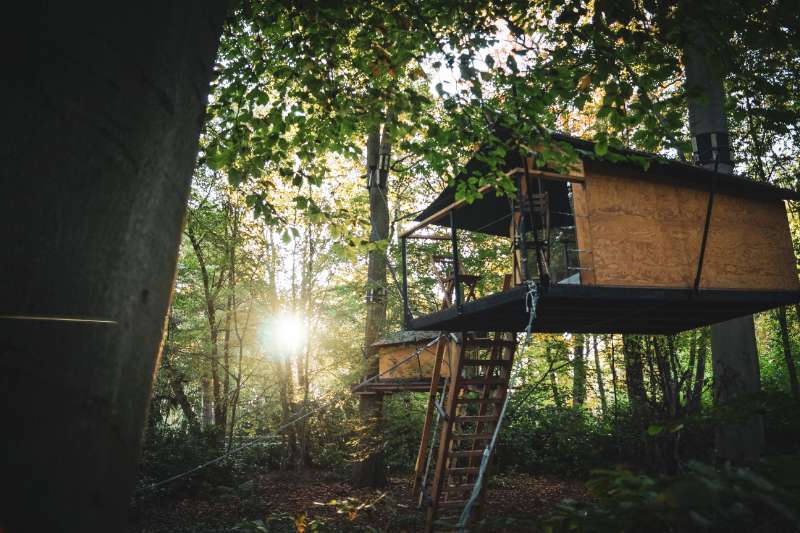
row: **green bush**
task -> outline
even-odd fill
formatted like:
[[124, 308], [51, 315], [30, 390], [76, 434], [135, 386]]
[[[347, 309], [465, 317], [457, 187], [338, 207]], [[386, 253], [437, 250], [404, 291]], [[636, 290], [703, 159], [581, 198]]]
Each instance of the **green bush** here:
[[596, 499], [588, 502], [565, 501], [558, 505], [554, 513], [546, 522], [546, 530], [554, 532], [579, 531], [585, 532], [700, 531], [728, 532], [733, 531], [762, 532], [797, 531], [800, 527], [800, 456], [781, 456], [760, 463], [752, 468], [725, 466], [718, 469], [696, 462], [689, 463], [685, 473], [673, 477], [657, 478], [634, 474], [624, 469], [596, 471], [589, 487]]

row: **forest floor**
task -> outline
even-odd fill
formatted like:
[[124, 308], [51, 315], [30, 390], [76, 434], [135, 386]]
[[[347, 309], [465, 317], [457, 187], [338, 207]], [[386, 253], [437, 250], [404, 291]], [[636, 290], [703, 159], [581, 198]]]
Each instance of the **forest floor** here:
[[[409, 476], [391, 478], [388, 486], [382, 490], [354, 489], [347, 481], [328, 472], [311, 470], [261, 473], [235, 487], [205, 485], [200, 489], [148, 495], [134, 499], [130, 512], [130, 533], [217, 533], [239, 531], [266, 531], [279, 533], [297, 531], [315, 531], [321, 525], [323, 531], [357, 531], [414, 532], [423, 530], [424, 517], [411, 500]], [[548, 476], [515, 474], [493, 476], [487, 495], [486, 521], [494, 524], [490, 531], [503, 531], [498, 520], [511, 518], [521, 522], [541, 518], [556, 503], [565, 498], [580, 500], [588, 498], [584, 483], [578, 480], [569, 480]], [[513, 531], [525, 531], [517, 524]]]

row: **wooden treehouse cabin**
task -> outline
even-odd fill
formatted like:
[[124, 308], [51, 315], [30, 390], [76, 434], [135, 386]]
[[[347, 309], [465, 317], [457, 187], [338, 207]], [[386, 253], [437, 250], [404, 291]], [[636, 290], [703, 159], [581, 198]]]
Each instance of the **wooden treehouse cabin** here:
[[510, 197], [487, 186], [480, 189], [482, 197], [471, 203], [455, 199], [460, 182], [483, 170], [480, 154], [418, 217], [415, 224], [401, 234], [403, 293], [406, 332], [377, 346], [382, 377], [361, 392], [429, 391], [425, 422], [417, 458], [413, 489], [419, 504], [427, 509], [426, 531], [461, 529], [482, 512], [486, 470], [502, 420], [517, 343], [515, 334], [528, 328], [535, 309], [534, 332], [636, 333], [671, 334], [800, 301], [800, 290], [784, 200], [800, 198], [797, 193], [684, 163], [666, 161], [653, 155], [617, 150], [612, 161], [594, 157], [594, 144], [567, 136], [554, 135], [563, 150], [577, 152], [580, 160], [562, 172], [537, 166], [535, 152], [526, 157], [510, 153], [505, 168], [517, 189]]
[[455, 199], [458, 184], [481, 167], [478, 158], [420, 214], [415, 225], [400, 235], [404, 258], [412, 252], [412, 241], [429, 238], [443, 239], [441, 233], [431, 234], [431, 226], [448, 227], [452, 261], [457, 265], [465, 263], [464, 240], [481, 235], [505, 240], [509, 253], [508, 270], [514, 274], [512, 286], [493, 294], [481, 293], [468, 302], [464, 297], [464, 278], [482, 274], [453, 270], [455, 303], [450, 307], [414, 316], [414, 298], [409, 299], [409, 274], [404, 270], [406, 329], [446, 331], [523, 331], [528, 321], [525, 280], [539, 285], [536, 332], [633, 333], [668, 334], [708, 325], [800, 300], [800, 290], [784, 200], [800, 198], [798, 193], [685, 163], [668, 161], [649, 154], [619, 150], [616, 155], [648, 159], [649, 167], [627, 160], [616, 162], [595, 158], [592, 142], [555, 134], [555, 140], [573, 147], [581, 159], [566, 174], [538, 169], [530, 157], [524, 169], [518, 154], [509, 155], [507, 172], [517, 185], [517, 196], [511, 199], [488, 186], [481, 188], [483, 197], [470, 204]]

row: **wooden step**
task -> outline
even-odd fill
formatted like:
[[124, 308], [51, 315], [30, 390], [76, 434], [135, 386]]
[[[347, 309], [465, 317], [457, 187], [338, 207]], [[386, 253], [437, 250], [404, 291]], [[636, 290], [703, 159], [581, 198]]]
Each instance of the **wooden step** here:
[[468, 366], [498, 366], [511, 367], [511, 361], [504, 359], [469, 359], [463, 361], [461, 365]]
[[473, 339], [468, 339], [465, 341], [467, 349], [474, 348], [486, 348], [486, 349], [498, 347], [499, 348], [515, 348], [517, 344], [516, 341], [505, 340], [501, 339], [481, 338], [475, 338]]
[[493, 434], [490, 433], [486, 434], [451, 434], [451, 440], [488, 440], [492, 438]]
[[439, 503], [439, 506], [443, 508], [451, 507], [462, 507], [462, 508], [467, 504], [468, 500], [456, 500], [452, 501], [443, 501]]
[[455, 467], [453, 468], [448, 468], [446, 472], [450, 475], [457, 475], [476, 474], [480, 471], [478, 467]]
[[479, 450], [452, 450], [448, 453], [450, 457], [475, 457], [482, 456], [485, 450], [481, 449]]
[[457, 387], [462, 388], [469, 386], [475, 386], [484, 385], [488, 386], [495, 385], [507, 385], [509, 381], [509, 378], [490, 378], [488, 379], [484, 378], [482, 379], [463, 379], [458, 381]]
[[492, 422], [498, 420], [498, 415], [480, 415], [482, 416], [474, 415], [467, 415], [463, 416], [456, 416], [454, 419], [455, 422]]
[[460, 404], [500, 404], [504, 402], [504, 399], [500, 398], [459, 398], [455, 401]]
[[448, 491], [462, 491], [471, 490], [474, 488], [474, 484], [457, 484], [459, 485], [443, 486], [443, 490]]

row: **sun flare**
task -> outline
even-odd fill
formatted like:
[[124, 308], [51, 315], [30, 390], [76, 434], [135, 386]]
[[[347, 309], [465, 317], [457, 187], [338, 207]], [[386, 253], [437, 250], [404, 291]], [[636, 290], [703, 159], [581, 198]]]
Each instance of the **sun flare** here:
[[293, 353], [298, 350], [304, 345], [306, 338], [306, 330], [304, 322], [300, 317], [294, 314], [287, 313], [277, 317], [273, 323], [272, 327], [273, 331], [271, 336], [276, 345], [282, 352]]

